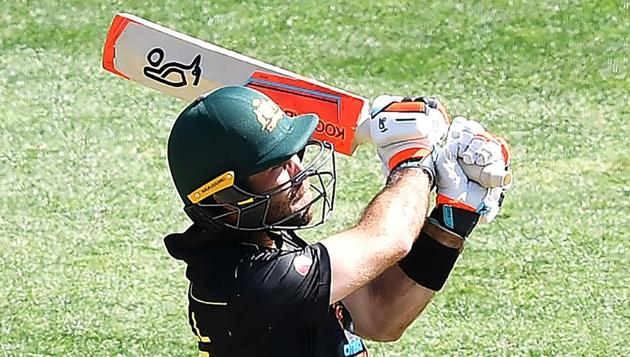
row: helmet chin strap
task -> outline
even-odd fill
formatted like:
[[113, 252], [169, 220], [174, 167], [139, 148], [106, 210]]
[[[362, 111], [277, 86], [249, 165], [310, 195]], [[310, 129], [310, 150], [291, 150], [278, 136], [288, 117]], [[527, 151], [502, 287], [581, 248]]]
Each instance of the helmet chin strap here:
[[218, 232], [224, 230], [224, 225], [216, 220], [214, 219], [213, 215], [209, 214], [208, 208], [199, 206], [195, 204], [184, 206], [184, 210], [187, 215], [193, 222], [209, 232]]

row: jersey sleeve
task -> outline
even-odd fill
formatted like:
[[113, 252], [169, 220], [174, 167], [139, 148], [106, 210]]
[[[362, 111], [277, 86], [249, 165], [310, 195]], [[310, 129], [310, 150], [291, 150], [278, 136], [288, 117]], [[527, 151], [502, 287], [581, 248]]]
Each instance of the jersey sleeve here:
[[263, 323], [267, 329], [275, 325], [281, 325], [286, 327], [294, 323], [304, 324], [309, 322], [314, 323], [326, 316], [329, 306], [331, 283], [331, 270], [328, 252], [322, 244], [317, 243], [295, 251], [277, 251], [262, 253], [247, 261], [242, 262], [236, 270], [238, 305], [240, 313], [244, 314], [243, 318], [253, 324]]

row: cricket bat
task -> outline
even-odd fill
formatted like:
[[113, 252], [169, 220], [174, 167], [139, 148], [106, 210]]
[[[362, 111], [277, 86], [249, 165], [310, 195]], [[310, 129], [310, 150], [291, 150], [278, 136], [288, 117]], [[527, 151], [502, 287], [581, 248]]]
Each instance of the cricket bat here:
[[[103, 52], [102, 66], [109, 72], [165, 93], [190, 101], [220, 86], [233, 85], [244, 85], [265, 93], [289, 115], [294, 116], [309, 113], [316, 113], [320, 119], [312, 138], [333, 143], [336, 152], [351, 156], [359, 144], [370, 142], [369, 115], [368, 99], [362, 97], [241, 54], [178, 32], [130, 14], [120, 13], [115, 16], [108, 32]], [[467, 176], [486, 187], [506, 186], [511, 184], [511, 174], [508, 178], [505, 170], [466, 164], [459, 162]]]
[[359, 144], [369, 142], [369, 107], [367, 99], [244, 55], [175, 31], [133, 15], [121, 13], [115, 16], [109, 29], [103, 53], [103, 68], [110, 72], [124, 78], [190, 102], [201, 95], [221, 86], [232, 85], [244, 85], [263, 92], [281, 107], [288, 115], [295, 116], [307, 113], [315, 113], [321, 119], [312, 137], [316, 139], [333, 143], [336, 151], [350, 156]]

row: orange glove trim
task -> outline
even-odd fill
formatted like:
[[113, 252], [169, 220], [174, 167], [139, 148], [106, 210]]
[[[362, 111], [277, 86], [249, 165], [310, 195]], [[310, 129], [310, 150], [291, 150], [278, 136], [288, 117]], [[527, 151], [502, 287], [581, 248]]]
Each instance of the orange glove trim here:
[[486, 131], [476, 134], [476, 137], [482, 138], [486, 141], [496, 141], [500, 145], [503, 158], [506, 166], [510, 166], [510, 150], [509, 145], [504, 138], [500, 136], [496, 136], [491, 133]]
[[420, 147], [418, 148], [411, 148], [403, 150], [393, 155], [388, 164], [388, 169], [391, 170], [397, 166], [402, 162], [408, 159], [413, 158], [423, 158], [431, 154], [431, 150], [425, 147]]
[[388, 106], [382, 111], [387, 112], [415, 112], [426, 113], [426, 108], [424, 102], [394, 102]]
[[471, 206], [461, 201], [459, 201], [449, 197], [442, 194], [438, 194], [436, 198], [436, 205], [438, 206], [443, 205], [447, 205], [465, 210], [473, 212], [476, 212], [476, 207]]
[[438, 105], [437, 109], [442, 113], [446, 120], [449, 125], [451, 124], [451, 119], [444, 105], [439, 101], [438, 100]]

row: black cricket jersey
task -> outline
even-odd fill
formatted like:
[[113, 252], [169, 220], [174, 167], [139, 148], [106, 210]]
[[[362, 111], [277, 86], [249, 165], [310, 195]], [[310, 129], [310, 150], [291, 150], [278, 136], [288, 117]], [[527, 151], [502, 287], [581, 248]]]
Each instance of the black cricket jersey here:
[[337, 357], [368, 356], [363, 340], [354, 334], [349, 313], [341, 303], [329, 304], [331, 284], [331, 271], [328, 253], [325, 247], [319, 243], [308, 245], [291, 231], [269, 233], [279, 241], [299, 242], [290, 250], [263, 248], [247, 242], [245, 233], [232, 231], [214, 232], [203, 232], [194, 225], [184, 233], [168, 235], [165, 239], [166, 247], [172, 256], [187, 263], [186, 275], [190, 283], [188, 288], [189, 320], [193, 334], [197, 337], [199, 349], [213, 357], [229, 357], [246, 356], [267, 357], [298, 356]]

